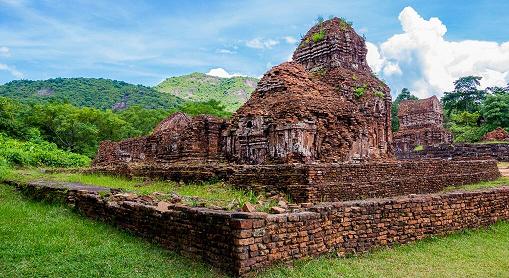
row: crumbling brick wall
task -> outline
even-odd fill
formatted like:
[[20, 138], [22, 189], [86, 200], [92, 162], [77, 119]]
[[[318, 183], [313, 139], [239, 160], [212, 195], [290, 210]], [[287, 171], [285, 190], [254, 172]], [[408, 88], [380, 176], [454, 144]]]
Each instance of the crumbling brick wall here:
[[397, 154], [400, 159], [421, 159], [425, 158], [448, 159], [474, 159], [491, 158], [503, 162], [509, 162], [509, 143], [483, 144], [473, 144], [463, 143], [461, 144], [444, 144], [433, 146], [425, 146], [423, 150]]
[[182, 162], [197, 161], [202, 162], [222, 160], [221, 132], [225, 127], [225, 121], [216, 117], [208, 116], [202, 116], [190, 117], [182, 113], [175, 113], [159, 124], [151, 135], [137, 138], [132, 138], [118, 142], [105, 141], [101, 143], [96, 157], [92, 165], [113, 164], [121, 162], [157, 162], [161, 161], [168, 162]]
[[501, 220], [509, 220], [509, 188], [505, 187], [467, 192], [456, 192], [426, 195], [416, 195], [387, 199], [373, 199], [361, 201], [325, 203], [289, 213], [278, 214], [229, 212], [204, 208], [193, 208], [153, 201], [142, 198], [117, 194], [107, 195], [87, 190], [63, 190], [57, 187], [46, 186], [39, 184], [21, 185], [27, 187], [39, 187], [24, 192], [37, 192], [37, 196], [60, 194], [62, 199], [85, 215], [112, 224], [155, 242], [169, 249], [178, 251], [185, 255], [200, 259], [228, 273], [238, 276], [246, 276], [253, 272], [281, 262], [290, 262], [294, 260], [332, 252], [344, 255], [365, 252], [381, 246], [388, 246], [411, 242], [435, 235], [442, 235], [465, 229], [483, 227]]
[[122, 173], [128, 176], [139, 176], [177, 180], [189, 181], [215, 179], [221, 179], [242, 189], [269, 192], [285, 192], [296, 202], [341, 201], [422, 193], [433, 193], [443, 190], [446, 186], [461, 185], [495, 179], [501, 176], [495, 160], [454, 161], [434, 159], [413, 161], [400, 161], [357, 164], [344, 163], [340, 164], [307, 164], [289, 165], [285, 164], [267, 165], [244, 165], [210, 164], [195, 165], [179, 164], [128, 164], [92, 169], [96, 172], [116, 174]]

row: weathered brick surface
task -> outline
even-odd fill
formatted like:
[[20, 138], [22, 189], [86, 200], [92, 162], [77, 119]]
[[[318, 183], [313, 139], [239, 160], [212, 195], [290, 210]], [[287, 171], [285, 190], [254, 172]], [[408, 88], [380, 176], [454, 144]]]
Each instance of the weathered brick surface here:
[[444, 144], [433, 146], [425, 146], [422, 151], [413, 151], [405, 153], [396, 153], [400, 159], [415, 159], [430, 158], [453, 159], [470, 159], [491, 158], [500, 161], [509, 162], [509, 143], [491, 144], [468, 144]]
[[279, 262], [290, 262], [297, 259], [333, 252], [343, 255], [366, 252], [376, 247], [407, 243], [434, 235], [441, 235], [469, 228], [482, 227], [499, 221], [509, 219], [509, 188], [505, 187], [468, 192], [456, 192], [426, 195], [416, 195], [387, 199], [373, 199], [362, 201], [324, 203], [296, 212], [272, 215], [263, 213], [252, 213], [230, 212], [200, 208], [193, 208], [175, 205], [163, 206], [149, 199], [116, 194], [103, 196], [94, 191], [73, 189], [63, 190], [61, 186], [55, 187], [37, 183], [22, 186], [38, 188], [24, 191], [30, 194], [37, 191], [37, 197], [57, 194], [69, 204], [85, 215], [93, 218], [102, 220], [158, 243], [169, 249], [179, 251], [183, 254], [201, 259], [226, 272], [239, 276], [244, 276]]
[[225, 124], [224, 120], [210, 116], [202, 116], [190, 117], [182, 113], [175, 113], [163, 121], [156, 127], [151, 135], [136, 138], [132, 138], [118, 142], [105, 141], [101, 143], [97, 154], [92, 165], [105, 165], [126, 162], [137, 163], [135, 162], [156, 163], [159, 161], [170, 162], [190, 162], [194, 161], [205, 162], [212, 162], [221, 160], [222, 156], [221, 150], [220, 139], [221, 131], [225, 128]]
[[356, 164], [347, 163], [327, 164], [266, 165], [190, 164], [118, 164], [114, 166], [92, 168], [93, 171], [111, 174], [123, 174], [129, 176], [140, 176], [189, 181], [195, 180], [222, 179], [229, 183], [241, 188], [259, 191], [288, 193], [295, 202], [339, 201], [422, 193], [432, 193], [437, 192], [451, 185], [461, 185], [499, 178], [500, 174], [495, 160], [480, 160], [462, 161], [430, 159], [413, 161], [397, 161]]
[[416, 146], [421, 145], [426, 146], [452, 142], [452, 134], [443, 127], [443, 111], [440, 102], [436, 96], [429, 97], [431, 98], [416, 100], [406, 100], [401, 102], [398, 111], [398, 117], [400, 124], [400, 130], [394, 134], [394, 151], [397, 156], [403, 153], [411, 152]]

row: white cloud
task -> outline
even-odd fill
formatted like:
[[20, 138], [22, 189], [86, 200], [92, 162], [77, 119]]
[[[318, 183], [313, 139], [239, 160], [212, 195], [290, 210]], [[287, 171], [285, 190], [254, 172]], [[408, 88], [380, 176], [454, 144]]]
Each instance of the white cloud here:
[[402, 72], [398, 64], [390, 62], [387, 62], [384, 67], [383, 70], [383, 74], [387, 76], [396, 75], [401, 75], [402, 73]]
[[229, 74], [225, 69], [221, 68], [215, 68], [210, 70], [205, 74], [212, 76], [223, 78], [229, 78], [239, 76], [247, 76], [239, 73], [237, 73]]
[[286, 36], [282, 38], [289, 44], [295, 44], [297, 41], [297, 39], [291, 36]]
[[9, 57], [10, 55], [10, 49], [8, 47], [2, 46], [0, 48], [0, 56], [2, 56]]
[[246, 46], [252, 48], [260, 49], [269, 48], [269, 49], [273, 47], [274, 46], [279, 44], [279, 41], [271, 39], [253, 38], [255, 39], [250, 40], [246, 42]]
[[237, 52], [227, 49], [217, 49], [216, 52], [222, 54], [234, 54]]
[[460, 77], [471, 75], [477, 75], [482, 77], [481, 86], [502, 86], [506, 84], [509, 78], [509, 41], [501, 44], [496, 42], [472, 40], [456, 41], [449, 41], [444, 38], [448, 28], [437, 18], [433, 17], [428, 20], [424, 19], [411, 7], [405, 7], [398, 17], [401, 22], [403, 33], [394, 35], [378, 46], [367, 42], [368, 52], [367, 58], [369, 64], [375, 72], [380, 73], [387, 77], [398, 75], [401, 83], [408, 87], [419, 97], [424, 97], [436, 94], [440, 95], [445, 91], [453, 90], [453, 82]]
[[16, 78], [20, 79], [24, 77], [24, 74], [21, 72], [17, 70], [13, 67], [9, 66], [5, 64], [0, 64], [0, 71], [6, 71], [10, 73], [10, 74]]

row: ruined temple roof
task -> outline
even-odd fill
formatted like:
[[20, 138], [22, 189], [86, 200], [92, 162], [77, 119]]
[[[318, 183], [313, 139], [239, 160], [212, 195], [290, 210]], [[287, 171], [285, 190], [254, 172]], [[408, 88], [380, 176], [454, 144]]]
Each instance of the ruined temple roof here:
[[[293, 55], [294, 61], [284, 63], [274, 67], [263, 76], [250, 98], [234, 115], [233, 119], [245, 116], [263, 115], [289, 122], [317, 117], [324, 117], [334, 115], [349, 118], [362, 118], [357, 116], [352, 116], [355, 112], [361, 110], [364, 115], [376, 114], [380, 101], [390, 103], [390, 90], [385, 84], [372, 74], [366, 61], [366, 49], [364, 39], [357, 34], [349, 24], [338, 18], [334, 18], [315, 25], [310, 29]], [[324, 31], [324, 37], [318, 41], [313, 41], [313, 34]]]
[[293, 55], [293, 60], [303, 65], [307, 70], [311, 70], [315, 68], [325, 68], [338, 67], [347, 68], [358, 71], [371, 72], [366, 60], [367, 49], [365, 45], [365, 41], [363, 37], [359, 36], [351, 26], [351, 24], [342, 19], [335, 17], [335, 18], [319, 23], [311, 28], [302, 39], [299, 45]]
[[191, 116], [190, 118], [187, 114], [180, 112], [176, 112], [165, 119], [158, 124], [155, 129], [154, 129], [152, 134], [155, 134], [163, 132], [179, 132], [186, 128], [189, 124], [191, 121]]
[[436, 96], [432, 96], [432, 97], [424, 99], [414, 100], [405, 100], [400, 103], [398, 113], [398, 117], [413, 114], [418, 114], [432, 112], [437, 112], [442, 113], [440, 102]]

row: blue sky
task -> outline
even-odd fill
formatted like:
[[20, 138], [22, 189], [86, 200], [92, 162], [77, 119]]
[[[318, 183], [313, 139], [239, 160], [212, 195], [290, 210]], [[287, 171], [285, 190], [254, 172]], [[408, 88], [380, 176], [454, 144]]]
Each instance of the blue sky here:
[[509, 24], [509, 1], [411, 1], [378, 1], [141, 1], [56, 1], [0, 0], [0, 84], [17, 79], [44, 79], [56, 77], [103, 77], [152, 86], [167, 77], [195, 72], [206, 72], [219, 68], [233, 74], [260, 76], [272, 66], [288, 60], [298, 40], [312, 25], [319, 14], [325, 17], [332, 15], [344, 17], [352, 21], [358, 33], [365, 34], [370, 45], [370, 64], [378, 74], [388, 82], [394, 92], [408, 86], [422, 96], [437, 94], [449, 89], [453, 79], [466, 74], [482, 75], [486, 85], [501, 85], [509, 80]]

